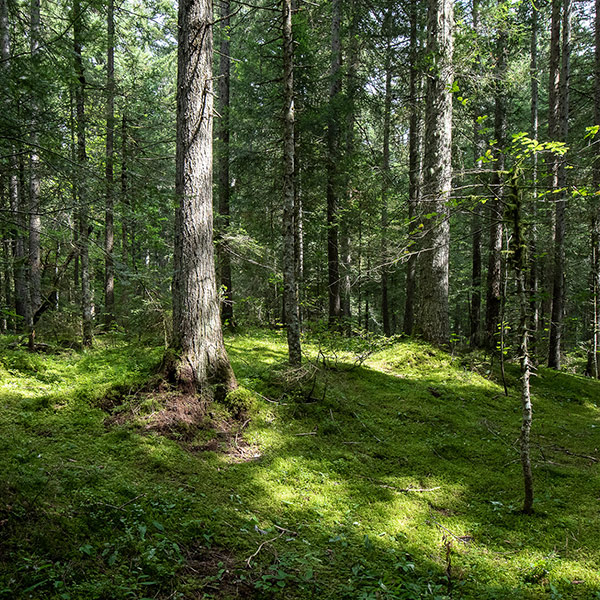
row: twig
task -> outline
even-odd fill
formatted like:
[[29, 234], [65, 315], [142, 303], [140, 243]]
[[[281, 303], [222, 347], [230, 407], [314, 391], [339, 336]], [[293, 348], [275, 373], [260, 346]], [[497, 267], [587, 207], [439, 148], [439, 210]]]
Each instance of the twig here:
[[257, 556], [265, 545], [273, 542], [280, 538], [285, 532], [283, 530], [279, 535], [269, 540], [267, 540], [261, 543], [258, 548], [256, 552], [251, 555], [246, 561], [247, 566], [250, 568], [251, 566], [251, 560]]

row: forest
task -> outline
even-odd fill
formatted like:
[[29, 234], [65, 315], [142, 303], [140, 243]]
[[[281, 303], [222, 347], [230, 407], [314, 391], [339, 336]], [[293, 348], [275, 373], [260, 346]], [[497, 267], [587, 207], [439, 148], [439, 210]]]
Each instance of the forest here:
[[0, 0], [0, 407], [0, 598], [66, 600], [287, 598], [338, 598], [363, 600], [600, 598], [600, 99], [600, 0]]

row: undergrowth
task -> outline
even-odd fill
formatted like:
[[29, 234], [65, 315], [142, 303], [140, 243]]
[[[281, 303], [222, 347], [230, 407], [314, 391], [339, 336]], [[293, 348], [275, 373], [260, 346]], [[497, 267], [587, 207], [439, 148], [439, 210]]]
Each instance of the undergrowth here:
[[475, 599], [600, 598], [600, 524], [598, 519], [600, 423], [600, 384], [582, 377], [540, 369], [533, 383], [534, 423], [532, 436], [536, 498], [534, 516], [521, 515], [522, 487], [517, 440], [520, 422], [518, 369], [507, 365], [508, 398], [484, 356], [452, 356], [411, 340], [352, 339], [351, 348], [345, 340], [316, 333], [306, 341], [304, 367], [292, 373], [285, 366], [285, 338], [278, 332], [253, 331], [229, 337], [226, 344], [243, 391], [207, 411], [205, 424], [190, 435], [165, 435], [146, 426], [146, 416], [160, 408], [161, 398], [139, 393], [161, 362], [162, 349], [106, 337], [91, 351], [55, 349], [40, 355], [9, 347], [8, 339], [0, 341], [0, 473], [0, 598], [68, 599], [187, 598]]

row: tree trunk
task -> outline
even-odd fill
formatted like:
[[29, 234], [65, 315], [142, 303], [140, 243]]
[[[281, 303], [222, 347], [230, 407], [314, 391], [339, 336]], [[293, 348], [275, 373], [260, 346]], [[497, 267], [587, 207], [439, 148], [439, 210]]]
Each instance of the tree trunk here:
[[126, 112], [123, 111], [121, 126], [121, 160], [120, 183], [120, 198], [122, 214], [121, 225], [121, 243], [122, 261], [125, 266], [129, 264], [130, 245], [129, 242], [129, 226], [131, 217], [130, 213], [131, 209], [128, 194], [128, 145], [127, 140], [128, 132]]
[[[35, 329], [33, 319], [35, 313], [41, 305], [41, 286], [42, 272], [41, 249], [41, 217], [40, 196], [41, 192], [40, 175], [40, 166], [38, 130], [39, 125], [37, 116], [39, 112], [36, 91], [33, 95], [32, 108], [33, 120], [30, 141], [31, 150], [30, 154], [29, 193], [30, 198], [29, 219], [29, 293], [30, 297], [28, 315], [29, 350], [33, 350], [35, 346]], [[40, 43], [40, 0], [31, 0], [31, 13], [30, 50], [32, 63], [33, 75], [37, 75], [39, 71]]]
[[[530, 321], [530, 354], [535, 359], [540, 316], [540, 304], [538, 299], [539, 279], [539, 268], [537, 255], [538, 235], [537, 227], [538, 199], [537, 185], [538, 169], [538, 154], [533, 152], [532, 161], [532, 180], [533, 184], [532, 195], [532, 218], [530, 242], [530, 256], [531, 266], [529, 272], [529, 288], [531, 292]], [[530, 77], [531, 87], [531, 120], [532, 138], [537, 140], [539, 135], [539, 86], [538, 79], [539, 75], [537, 54], [538, 48], [538, 8], [532, 4], [531, 11]]]
[[107, 21], [107, 96], [106, 119], [106, 164], [105, 169], [106, 191], [105, 222], [105, 270], [104, 293], [105, 298], [104, 313], [104, 329], [109, 330], [114, 320], [114, 227], [114, 125], [115, 121], [114, 110], [115, 83], [114, 72], [114, 0], [108, 0]]
[[513, 219], [513, 261], [515, 272], [520, 315], [519, 324], [521, 383], [522, 415], [522, 421], [520, 437], [520, 455], [524, 479], [524, 499], [523, 512], [530, 515], [533, 511], [533, 501], [534, 497], [533, 480], [530, 451], [530, 434], [533, 416], [530, 389], [531, 365], [528, 348], [529, 308], [531, 300], [526, 289], [526, 277], [528, 266], [528, 262], [526, 254], [527, 246], [527, 241], [525, 241], [522, 214], [522, 195], [518, 178], [518, 173], [513, 174], [512, 192], [509, 204]]
[[[501, 311], [503, 294], [502, 285], [502, 258], [504, 195], [503, 172], [506, 164], [504, 156], [506, 141], [507, 120], [506, 91], [506, 78], [508, 43], [508, 36], [505, 27], [500, 23], [497, 38], [496, 50], [495, 87], [495, 105], [494, 136], [497, 141], [498, 150], [492, 181], [493, 198], [489, 205], [489, 216], [490, 220], [486, 304], [486, 333], [487, 347], [490, 352], [494, 352], [497, 348], [499, 334], [504, 326], [501, 322]], [[499, 0], [499, 5], [503, 5], [505, 0]]]
[[388, 5], [384, 22], [384, 31], [387, 38], [387, 44], [385, 62], [385, 89], [384, 108], [382, 162], [381, 219], [381, 246], [380, 250], [381, 270], [381, 287], [382, 321], [384, 335], [388, 338], [391, 334], [388, 293], [388, 273], [389, 275], [387, 246], [388, 224], [388, 196], [391, 175], [390, 170], [390, 129], [392, 98], [392, 82], [391, 61], [392, 55], [391, 10]]
[[[590, 351], [590, 361], [591, 365], [590, 374], [596, 378], [600, 378], [600, 247], [600, 202], [597, 197], [592, 196], [592, 225], [591, 248], [591, 290], [593, 314], [592, 329], [592, 337]], [[595, 124], [600, 126], [600, 0], [596, 0], [595, 5], [595, 83], [594, 110]], [[596, 191], [600, 190], [600, 151], [597, 146], [593, 175], [594, 187]]]
[[[561, 348], [564, 312], [565, 280], [565, 238], [566, 228], [565, 223], [567, 196], [565, 188], [567, 183], [566, 158], [562, 157], [558, 162], [557, 185], [556, 190], [563, 190], [556, 194], [555, 210], [554, 255], [552, 309], [549, 344], [549, 350], [548, 367], [559, 370], [561, 366]], [[570, 64], [571, 34], [572, 0], [564, 0], [562, 22], [562, 56], [559, 89], [559, 112], [558, 133], [561, 141], [566, 143], [568, 134]]]
[[89, 251], [89, 237], [90, 231], [88, 202], [85, 192], [86, 186], [84, 181], [87, 164], [85, 106], [85, 87], [86, 83], [82, 57], [82, 46], [81, 39], [82, 35], [83, 19], [79, 0], [73, 0], [73, 26], [75, 66], [78, 82], [75, 92], [77, 140], [77, 165], [78, 171], [75, 177], [74, 185], [78, 199], [79, 209], [78, 219], [79, 223], [78, 240], [81, 275], [81, 303], [83, 328], [82, 335], [82, 346], [91, 347], [93, 340], [93, 318], [94, 312], [90, 270]]
[[[419, 20], [419, 9], [417, 0], [411, 0], [410, 9], [410, 51], [409, 98], [410, 113], [409, 126], [409, 191], [408, 206], [409, 236], [416, 236], [416, 220], [420, 198], [420, 191], [422, 180], [422, 130], [420, 102], [421, 84], [421, 72], [418, 65], [419, 53], [419, 40], [418, 36]], [[414, 323], [417, 264], [417, 255], [415, 251], [415, 246], [412, 242], [409, 246], [410, 253], [406, 265], [406, 296], [403, 323], [403, 332], [409, 335], [413, 334]]]
[[341, 9], [340, 0], [332, 0], [331, 47], [331, 56], [329, 102], [329, 109], [327, 133], [327, 234], [329, 323], [331, 327], [338, 328], [341, 315], [339, 252], [338, 232], [339, 228], [339, 188], [337, 164], [339, 160], [339, 143], [338, 100], [341, 89], [341, 46], [340, 37]]
[[293, 50], [292, 9], [291, 0], [283, 0], [283, 67], [284, 105], [283, 168], [284, 177], [283, 182], [283, 248], [284, 304], [286, 319], [289, 363], [293, 366], [299, 366], [301, 362], [300, 330], [296, 276], [295, 229], [294, 224], [295, 202], [294, 183], [295, 161], [294, 126], [295, 120], [294, 91]]
[[178, 22], [177, 129], [176, 152], [176, 187], [177, 205], [175, 223], [173, 295], [173, 330], [171, 342], [163, 364], [166, 377], [186, 393], [199, 393], [207, 399], [224, 396], [237, 385], [224, 345], [221, 325], [214, 259], [212, 195], [212, 127], [213, 105], [212, 80], [212, 2], [208, 0], [182, 0], [179, 5]]
[[[474, 191], [475, 201], [471, 221], [472, 259], [470, 316], [470, 344], [473, 349], [481, 346], [481, 292], [482, 270], [482, 204], [478, 196], [480, 173], [483, 165], [480, 158], [484, 153], [484, 145], [481, 133], [480, 111], [479, 106], [473, 120], [474, 152], [474, 161], [476, 186]], [[479, 21], [480, 17], [480, 0], [473, 0], [472, 7], [473, 30], [476, 37], [480, 35]], [[481, 74], [481, 65], [478, 61], [477, 72]]]
[[450, 237], [448, 201], [450, 197], [452, 182], [451, 153], [452, 122], [453, 50], [453, 2], [449, 0], [428, 0], [428, 53], [432, 61], [427, 87], [424, 164], [425, 180], [421, 202], [424, 213], [434, 215], [426, 222], [419, 262], [420, 277], [419, 282], [419, 309], [417, 315], [416, 330], [426, 341], [443, 345], [449, 342], [449, 318], [448, 305], [449, 283], [449, 245]]
[[217, 240], [218, 263], [221, 287], [223, 291], [221, 307], [221, 318], [224, 325], [233, 327], [234, 323], [231, 259], [224, 237], [229, 233], [230, 221], [230, 64], [230, 0], [221, 0], [220, 5], [221, 40], [220, 44], [218, 112], [220, 119], [218, 123], [218, 143], [219, 154], [218, 168], [219, 214]]

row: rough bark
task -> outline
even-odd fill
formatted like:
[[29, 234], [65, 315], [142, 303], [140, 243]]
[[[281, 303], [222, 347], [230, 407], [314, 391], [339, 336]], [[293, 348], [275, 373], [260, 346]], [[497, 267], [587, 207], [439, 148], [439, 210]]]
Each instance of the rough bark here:
[[214, 261], [212, 191], [212, 124], [213, 108], [212, 77], [212, 4], [210, 0], [180, 0], [178, 15], [177, 133], [176, 142], [176, 194], [177, 204], [175, 222], [173, 296], [173, 328], [172, 337], [163, 365], [167, 378], [184, 392], [198, 394], [207, 399], [223, 396], [237, 385], [224, 345], [221, 323]]
[[[496, 350], [500, 331], [503, 326], [501, 322], [501, 314], [503, 294], [502, 285], [502, 260], [503, 226], [504, 194], [503, 173], [505, 166], [504, 152], [506, 141], [507, 121], [506, 78], [508, 43], [508, 36], [505, 27], [501, 24], [497, 33], [496, 52], [495, 83], [494, 134], [498, 149], [492, 180], [493, 199], [489, 202], [489, 217], [490, 221], [489, 232], [488, 263], [486, 298], [486, 340], [488, 350], [492, 352]], [[504, 0], [499, 0], [499, 5], [504, 4]]]
[[[27, 312], [28, 322], [29, 346], [31, 351], [35, 346], [35, 331], [33, 316], [41, 304], [41, 289], [42, 271], [41, 248], [41, 205], [40, 159], [38, 151], [39, 142], [38, 129], [39, 125], [38, 120], [39, 108], [36, 95], [34, 92], [32, 103], [33, 122], [30, 138], [29, 184], [29, 308]], [[39, 69], [40, 47], [40, 0], [31, 0], [30, 9], [30, 50], [33, 72], [34, 76]]]
[[[557, 370], [561, 369], [561, 351], [564, 309], [565, 285], [565, 239], [566, 227], [565, 222], [567, 198], [566, 189], [567, 181], [566, 160], [563, 156], [558, 162], [557, 177], [556, 175], [557, 191], [555, 205], [554, 254], [552, 306], [549, 345], [548, 366]], [[562, 40], [561, 67], [559, 87], [559, 111], [557, 129], [560, 141], [566, 142], [568, 134], [571, 34], [572, 0], [564, 0], [562, 16]]]
[[294, 181], [295, 161], [294, 126], [295, 120], [294, 93], [292, 9], [291, 0], [283, 0], [282, 18], [283, 22], [283, 70], [284, 114], [283, 157], [283, 202], [284, 206], [283, 223], [283, 238], [284, 304], [286, 320], [288, 348], [288, 357], [290, 365], [297, 366], [301, 364], [300, 329], [296, 278], [295, 241], [294, 221], [295, 205]]
[[229, 326], [234, 326], [232, 281], [231, 258], [225, 239], [230, 226], [230, 80], [230, 0], [220, 0], [220, 20], [221, 34], [219, 63], [218, 106], [217, 112], [220, 116], [218, 123], [218, 174], [219, 212], [217, 240], [218, 267], [222, 292], [221, 313], [222, 324]]
[[121, 124], [121, 156], [120, 185], [120, 200], [122, 213], [121, 226], [121, 245], [122, 261], [124, 265], [128, 265], [130, 252], [129, 235], [130, 209], [130, 204], [128, 194], [128, 147], [127, 138], [128, 134], [127, 117], [124, 110], [122, 117]]
[[341, 14], [341, 0], [332, 0], [331, 45], [331, 52], [329, 102], [329, 108], [327, 132], [327, 146], [328, 150], [327, 165], [327, 240], [328, 276], [329, 324], [336, 329], [339, 325], [341, 314], [339, 251], [339, 184], [338, 180], [339, 142], [338, 100], [341, 89], [341, 45], [340, 36]]
[[[481, 344], [481, 293], [482, 271], [482, 204], [478, 196], [479, 192], [479, 174], [482, 168], [482, 162], [480, 158], [484, 152], [484, 145], [481, 130], [482, 126], [480, 120], [481, 112], [479, 108], [474, 114], [473, 127], [473, 133], [474, 143], [473, 147], [474, 157], [474, 165], [476, 172], [475, 178], [474, 203], [471, 221], [472, 264], [471, 275], [470, 329], [470, 346], [477, 349]], [[480, 35], [480, 0], [473, 0], [472, 7], [473, 30], [476, 37]], [[478, 63], [476, 71], [481, 72], [481, 67]]]
[[[418, 35], [419, 17], [418, 0], [411, 0], [410, 11], [410, 51], [409, 96], [410, 117], [409, 122], [409, 190], [408, 206], [409, 228], [409, 236], [416, 236], [416, 219], [420, 198], [420, 192], [422, 176], [422, 129], [420, 101], [421, 85], [421, 71], [418, 64], [419, 56], [419, 40]], [[403, 332], [411, 336], [414, 326], [415, 299], [417, 268], [417, 255], [414, 251], [415, 247], [412, 243], [409, 247], [410, 253], [406, 265], [406, 296], [403, 323]]]
[[387, 245], [388, 225], [388, 197], [391, 176], [390, 165], [390, 129], [392, 98], [392, 71], [391, 61], [392, 57], [391, 22], [391, 9], [388, 8], [385, 15], [384, 29], [387, 40], [385, 63], [385, 87], [383, 129], [382, 168], [381, 211], [381, 236], [380, 259], [382, 264], [381, 271], [381, 290], [382, 322], [384, 335], [389, 337], [391, 333], [388, 293], [388, 277], [389, 273]]
[[424, 158], [424, 183], [421, 204], [424, 213], [432, 216], [426, 221], [419, 262], [419, 309], [417, 313], [416, 330], [425, 340], [438, 344], [447, 344], [449, 340], [449, 318], [448, 305], [449, 283], [449, 245], [450, 237], [448, 201], [451, 193], [452, 177], [451, 161], [452, 103], [453, 67], [452, 63], [453, 47], [453, 2], [449, 0], [428, 0], [428, 52], [431, 62], [431, 69], [427, 80]]
[[114, 38], [115, 34], [114, 13], [114, 0], [108, 0], [107, 13], [107, 81], [106, 130], [105, 201], [105, 247], [104, 310], [104, 327], [109, 330], [114, 320], [115, 297], [114, 292], [115, 279], [114, 266], [114, 129], [115, 123], [114, 106], [115, 88], [114, 65]]
[[84, 179], [87, 162], [85, 100], [85, 89], [86, 83], [82, 55], [82, 36], [83, 18], [79, 0], [73, 0], [73, 24], [75, 68], [78, 82], [75, 90], [77, 145], [77, 171], [74, 184], [78, 201], [78, 246], [81, 276], [82, 344], [85, 348], [91, 346], [93, 341], [93, 321], [94, 311], [91, 281], [89, 254], [89, 236], [90, 232], [88, 200], [86, 196]]

